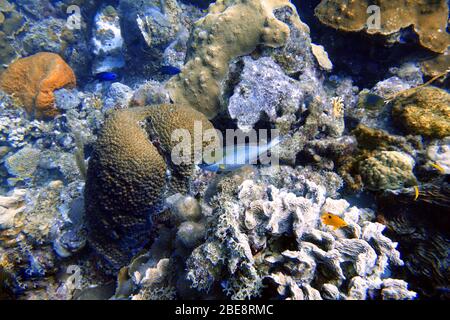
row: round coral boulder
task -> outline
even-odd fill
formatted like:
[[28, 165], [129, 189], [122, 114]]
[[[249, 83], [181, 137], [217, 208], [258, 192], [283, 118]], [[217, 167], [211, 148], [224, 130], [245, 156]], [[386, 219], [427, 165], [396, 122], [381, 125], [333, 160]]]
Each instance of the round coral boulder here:
[[11, 64], [5, 72], [0, 76], [0, 88], [17, 98], [31, 116], [39, 119], [54, 118], [59, 112], [54, 103], [54, 90], [62, 88], [72, 88], [76, 86], [76, 78], [74, 72], [70, 67], [58, 54], [43, 52], [32, 56], [20, 59]]
[[428, 86], [412, 91], [412, 93], [405, 96], [401, 95], [393, 101], [393, 105], [392, 114], [397, 125], [401, 127], [409, 133], [413, 134], [417, 134], [432, 138], [443, 138], [450, 135], [450, 95], [446, 90], [431, 86]]

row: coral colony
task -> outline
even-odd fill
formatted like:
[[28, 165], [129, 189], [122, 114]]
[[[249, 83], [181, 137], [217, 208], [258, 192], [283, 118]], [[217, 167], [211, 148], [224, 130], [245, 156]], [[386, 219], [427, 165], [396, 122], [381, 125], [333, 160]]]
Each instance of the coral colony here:
[[[234, 299], [357, 300], [450, 299], [450, 124], [448, 4], [445, 0], [394, 1], [291, 0], [121, 0], [113, 1], [85, 0], [0, 1], [0, 299], [87, 300]], [[184, 305], [176, 312], [206, 316], [211, 310], [207, 307], [192, 308]]]

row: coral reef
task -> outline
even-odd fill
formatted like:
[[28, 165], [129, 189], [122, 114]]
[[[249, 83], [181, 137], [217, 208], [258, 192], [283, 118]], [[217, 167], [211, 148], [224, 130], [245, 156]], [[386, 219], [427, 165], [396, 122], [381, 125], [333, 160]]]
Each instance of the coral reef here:
[[376, 153], [359, 164], [359, 171], [363, 179], [365, 187], [373, 190], [396, 189], [403, 188], [401, 187], [416, 185], [416, 179], [412, 171], [415, 164], [413, 159], [407, 154], [395, 151], [382, 151]]
[[[167, 87], [174, 102], [191, 107], [203, 113], [209, 118], [216, 116], [222, 109], [220, 99], [221, 83], [227, 75], [229, 62], [236, 57], [251, 53], [259, 44], [271, 47], [277, 47], [285, 44], [290, 32], [288, 26], [274, 16], [274, 11], [279, 8], [290, 7], [295, 13], [295, 9], [289, 1], [282, 0], [248, 1], [225, 1], [219, 0], [208, 8], [208, 15], [196, 22], [188, 50], [187, 61], [181, 73], [170, 80]], [[292, 21], [300, 29], [306, 29], [296, 13], [292, 17]]]
[[431, 163], [439, 166], [443, 170], [442, 174], [450, 174], [450, 138], [447, 137], [441, 141], [437, 141], [433, 144], [428, 147], [426, 153], [427, 151], [427, 157], [432, 161]]
[[[154, 106], [147, 108], [147, 119], [148, 123], [147, 130], [152, 141], [157, 141], [160, 153], [164, 156], [171, 171], [170, 182], [170, 186], [173, 190], [184, 193], [189, 191], [189, 184], [193, 169], [193, 165], [201, 160], [204, 150], [209, 146], [214, 146], [221, 142], [215, 131], [213, 126], [203, 114], [193, 109], [182, 106], [163, 104], [164, 105]], [[179, 144], [179, 138], [188, 143], [186, 150], [179, 150], [174, 148]], [[176, 155], [180, 157], [181, 163], [176, 163], [174, 156], [175, 152], [182, 152]], [[208, 138], [205, 133], [212, 135]], [[183, 154], [188, 150], [190, 154]]]
[[285, 75], [280, 67], [269, 57], [264, 57], [257, 60], [253, 60], [249, 57], [243, 58], [244, 68], [241, 74], [241, 80], [238, 85], [234, 88], [234, 93], [229, 100], [228, 111], [232, 119], [237, 119], [238, 126], [243, 130], [247, 128], [252, 128], [258, 121], [262, 112], [272, 121], [276, 120], [281, 112], [286, 116], [293, 114], [298, 110], [302, 97], [299, 88], [299, 82]]
[[156, 105], [170, 103], [170, 99], [169, 95], [167, 91], [162, 84], [156, 81], [147, 81], [138, 88], [135, 91], [131, 101], [131, 105], [136, 106]]
[[[131, 299], [205, 299], [390, 300], [424, 298], [449, 299], [449, 269], [450, 148], [447, 7], [444, 0], [394, 1], [364, 1], [218, 0], [207, 8], [211, 1], [159, 0], [130, 1], [70, 0], [0, 0], [0, 299]], [[278, 144], [270, 150], [280, 164], [267, 166], [262, 161], [237, 169], [210, 162], [223, 157], [212, 148], [224, 145], [226, 154], [232, 156], [231, 128], [239, 145], [243, 134], [252, 142], [254, 130], [262, 143], [269, 134]], [[378, 5], [381, 10], [381, 29], [372, 29], [368, 5]]]
[[405, 129], [408, 133], [418, 134], [433, 138], [441, 138], [450, 135], [450, 94], [444, 90], [430, 86], [426, 86], [417, 89], [401, 93], [392, 101], [393, 105], [392, 114], [399, 126]]
[[25, 182], [33, 179], [36, 170], [40, 159], [41, 152], [37, 149], [25, 147], [5, 159], [5, 166], [7, 170], [10, 175], [14, 176], [14, 178], [8, 178], [8, 184], [13, 186], [21, 181]]
[[108, 118], [99, 136], [93, 153], [89, 162], [85, 192], [86, 216], [89, 229], [89, 237], [90, 245], [115, 268], [125, 265], [148, 239], [148, 232], [151, 227], [150, 214], [162, 195], [164, 186], [166, 182], [166, 163], [155, 147], [150, 141], [144, 130], [140, 127], [139, 122], [145, 119], [146, 113], [145, 109], [119, 110]]
[[120, 109], [128, 107], [134, 94], [133, 90], [129, 87], [118, 82], [112, 84], [105, 95], [103, 105], [103, 111], [114, 109]]
[[[410, 2], [382, 0], [374, 2], [366, 0], [349, 2], [341, 0], [323, 0], [315, 9], [316, 15], [321, 22], [334, 28], [345, 31], [359, 31], [363, 30], [370, 34], [375, 34], [390, 35], [398, 32], [402, 29], [412, 26], [419, 37], [420, 44], [425, 47], [436, 52], [444, 52], [447, 48], [450, 42], [450, 35], [446, 32], [448, 13], [448, 6], [445, 0], [432, 1], [426, 0], [419, 0]], [[366, 12], [371, 5], [377, 5], [382, 15], [379, 28], [368, 27], [368, 21], [370, 14]]]
[[0, 82], [0, 86], [4, 91], [17, 97], [30, 115], [39, 119], [44, 118], [51, 118], [58, 114], [58, 110], [55, 108], [53, 91], [65, 87], [70, 88], [76, 86], [76, 81], [75, 76], [72, 70], [64, 61], [60, 56], [50, 53], [40, 53], [29, 57], [18, 60], [9, 66], [7, 70], [1, 75]]
[[[394, 242], [382, 234], [385, 226], [372, 222], [374, 215], [372, 210], [353, 207], [345, 200], [335, 200], [329, 197], [335, 194], [341, 184], [337, 175], [331, 172], [326, 173], [327, 177], [306, 168], [279, 167], [261, 170], [258, 175], [251, 171], [238, 172], [220, 179], [215, 187], [217, 192], [209, 204], [202, 204], [202, 216], [194, 200], [177, 196], [171, 203], [171, 216], [180, 220], [180, 212], [184, 212], [188, 222], [199, 219], [200, 225], [206, 225], [208, 231], [202, 243], [186, 253], [178, 247], [176, 239], [183, 234], [183, 223], [174, 224], [174, 230], [161, 229], [157, 240], [146, 254], [135, 259], [126, 269], [127, 277], [119, 276], [119, 289], [115, 296], [130, 296], [140, 299], [173, 297], [194, 297], [200, 294], [204, 297], [243, 299], [258, 297], [292, 299], [367, 299], [371, 298], [394, 299], [413, 299], [417, 294], [408, 290], [406, 282], [384, 276], [388, 266], [403, 265]], [[319, 221], [323, 211], [331, 211], [343, 217], [349, 225], [346, 229], [333, 230]], [[203, 234], [195, 229], [194, 235]]]
[[[64, 225], [68, 223], [69, 218], [63, 216], [59, 210], [59, 206], [72, 202], [76, 194], [70, 191], [73, 186], [64, 186], [62, 182], [57, 180], [49, 183], [41, 189], [15, 189], [7, 196], [0, 197], [0, 219], [1, 223], [0, 232], [0, 266], [6, 270], [10, 275], [13, 285], [11, 289], [18, 295], [22, 295], [26, 299], [33, 299], [36, 295], [50, 299], [58, 299], [56, 275], [59, 268], [64, 269], [64, 264], [59, 261], [53, 247], [62, 230]], [[61, 297], [67, 299], [70, 295]], [[78, 248], [82, 248], [82, 243]]]
[[450, 67], [450, 58], [449, 51], [448, 48], [445, 52], [430, 59], [421, 62], [421, 69], [424, 74], [430, 77], [435, 77], [440, 75], [447, 71]]
[[0, 71], [3, 71], [4, 66], [7, 65], [16, 58], [18, 54], [15, 42], [14, 40], [18, 34], [22, 32], [24, 28], [25, 20], [21, 12], [17, 10], [16, 5], [9, 2], [5, 0], [1, 2], [0, 7], [0, 65]]
[[[177, 129], [190, 132], [189, 141], [189, 151], [194, 150], [193, 142], [203, 138], [204, 131], [214, 128], [203, 115], [193, 109], [171, 105], [161, 105], [141, 108], [135, 108], [116, 111], [107, 119], [95, 145], [95, 149], [89, 162], [85, 193], [87, 222], [89, 227], [90, 244], [115, 270], [125, 265], [149, 239], [149, 232], [152, 226], [151, 217], [159, 213], [161, 201], [166, 192], [188, 191], [193, 165], [193, 158], [188, 162], [179, 164], [172, 161], [172, 150], [177, 143], [172, 138], [173, 131]], [[144, 130], [139, 123], [144, 121], [148, 122]], [[202, 126], [197, 132], [197, 122]], [[170, 176], [165, 172], [170, 168]]]

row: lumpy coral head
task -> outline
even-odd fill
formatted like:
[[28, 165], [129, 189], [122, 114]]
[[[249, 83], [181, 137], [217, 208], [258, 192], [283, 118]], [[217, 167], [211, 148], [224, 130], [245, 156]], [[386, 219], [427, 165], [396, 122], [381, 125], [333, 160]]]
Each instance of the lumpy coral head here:
[[290, 30], [287, 24], [277, 19], [274, 13], [277, 8], [290, 7], [293, 13], [291, 21], [301, 29], [308, 28], [300, 20], [293, 5], [287, 0], [219, 0], [210, 6], [208, 14], [196, 22], [191, 35], [190, 45], [188, 52], [187, 62], [181, 73], [171, 79], [167, 85], [170, 94], [175, 103], [189, 106], [201, 112], [211, 119], [217, 115], [221, 110], [220, 98], [221, 94], [221, 84], [228, 72], [229, 61], [237, 57], [248, 54], [255, 50], [258, 45], [263, 45], [271, 47], [278, 47], [284, 45], [290, 34]]
[[85, 192], [85, 200], [86, 214], [90, 244], [106, 261], [115, 271], [129, 262], [133, 255], [150, 239], [151, 221], [151, 215], [154, 214], [164, 190], [166, 174], [166, 163], [156, 148], [148, 138], [147, 134], [140, 124], [146, 117], [145, 108], [135, 108], [115, 112], [107, 119], [96, 143], [94, 151], [89, 163]]
[[396, 123], [406, 131], [413, 134], [418, 134], [433, 138], [442, 138], [450, 135], [450, 95], [446, 90], [431, 86], [426, 86], [415, 90], [409, 91], [404, 95], [400, 94], [393, 102], [392, 114]]
[[[323, 0], [315, 9], [316, 15], [321, 22], [336, 29], [344, 31], [360, 31], [366, 29], [367, 33], [372, 34], [379, 33], [385, 35], [389, 35], [407, 27], [412, 26], [419, 37], [419, 40], [422, 46], [436, 52], [443, 53], [447, 48], [450, 43], [450, 35], [446, 32], [449, 9], [446, 0], [338, 0]], [[375, 5], [380, 8], [380, 28], [367, 28], [367, 22], [372, 13], [368, 13], [368, 6]]]
[[9, 94], [13, 95], [20, 100], [27, 112], [34, 117], [39, 119], [48, 118], [52, 118], [59, 113], [57, 108], [55, 107], [53, 90], [64, 88], [72, 88], [76, 86], [76, 80], [74, 72], [70, 67], [59, 55], [52, 53], [42, 52], [29, 57], [20, 59], [10, 65], [0, 78], [0, 87]]
[[[163, 104], [147, 108], [148, 131], [152, 139], [158, 141], [159, 145], [159, 150], [167, 160], [168, 165], [171, 171], [171, 177], [170, 186], [174, 191], [184, 193], [188, 191], [189, 187], [190, 178], [192, 174], [192, 169], [197, 157], [201, 156], [206, 147], [211, 146], [217, 146], [220, 141], [212, 124], [205, 115], [200, 112], [188, 107], [180, 105]], [[184, 139], [189, 138], [185, 141], [189, 143], [191, 153], [187, 162], [177, 163], [172, 159], [172, 153], [175, 147], [179, 144], [178, 137], [173, 136], [177, 129]], [[207, 139], [204, 135], [209, 131], [213, 135], [209, 136], [214, 140]], [[200, 142], [197, 149], [195, 146], [196, 141]]]

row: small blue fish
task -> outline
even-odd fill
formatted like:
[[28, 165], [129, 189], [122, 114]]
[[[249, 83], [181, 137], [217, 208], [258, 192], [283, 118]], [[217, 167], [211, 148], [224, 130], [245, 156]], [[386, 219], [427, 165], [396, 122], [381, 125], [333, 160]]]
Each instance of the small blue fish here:
[[102, 72], [95, 75], [95, 79], [99, 80], [100, 81], [115, 81], [119, 78], [117, 74], [112, 72]]
[[234, 171], [247, 165], [255, 164], [259, 156], [266, 152], [270, 150], [277, 145], [283, 140], [278, 137], [267, 144], [262, 146], [257, 144], [234, 145], [230, 147], [225, 148], [223, 158], [211, 164], [203, 163], [198, 165], [200, 168], [206, 171], [221, 173]]
[[160, 70], [161, 72], [161, 73], [169, 75], [176, 75], [180, 73], [181, 71], [182, 70], [174, 66], [168, 65], [165, 66], [162, 66]]

